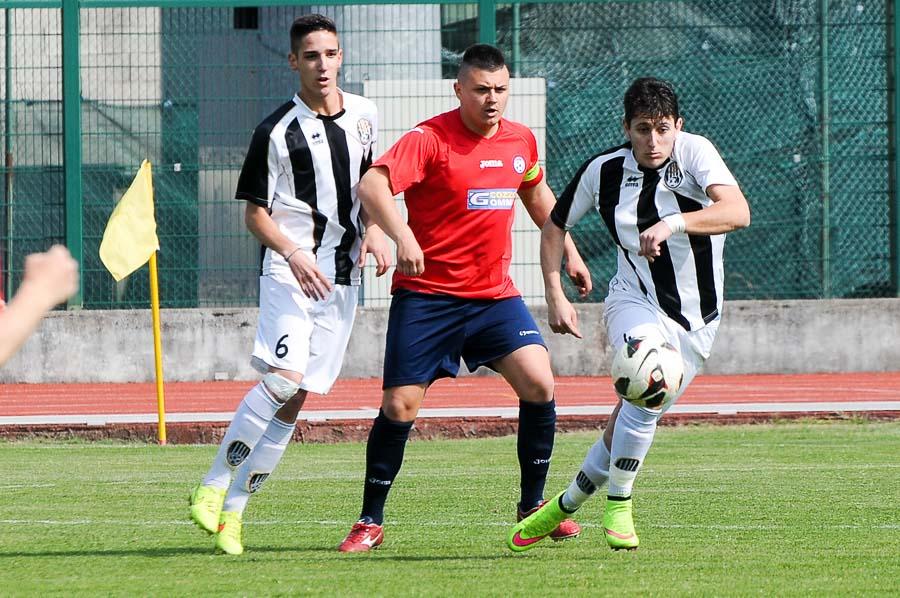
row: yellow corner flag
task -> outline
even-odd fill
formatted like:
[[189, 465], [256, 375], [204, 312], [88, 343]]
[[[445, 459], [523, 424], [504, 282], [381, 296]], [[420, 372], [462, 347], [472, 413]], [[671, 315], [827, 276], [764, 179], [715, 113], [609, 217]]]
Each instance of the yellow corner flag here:
[[154, 212], [153, 192], [151, 166], [150, 161], [144, 160], [137, 175], [128, 190], [117, 205], [108, 221], [99, 250], [101, 260], [117, 282], [120, 281], [146, 263], [159, 248]]

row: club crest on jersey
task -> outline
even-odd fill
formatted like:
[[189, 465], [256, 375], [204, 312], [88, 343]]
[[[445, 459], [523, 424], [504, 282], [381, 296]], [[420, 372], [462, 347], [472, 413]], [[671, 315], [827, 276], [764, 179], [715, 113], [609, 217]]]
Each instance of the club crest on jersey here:
[[359, 139], [362, 144], [367, 144], [371, 141], [372, 131], [372, 124], [369, 120], [365, 118], [360, 118], [357, 124], [357, 128], [359, 136]]
[[511, 210], [514, 205], [517, 194], [516, 189], [470, 189], [467, 193], [467, 206], [469, 210]]
[[526, 162], [523, 156], [516, 155], [513, 160], [513, 169], [517, 174], [521, 174], [525, 172], [526, 166]]
[[677, 162], [672, 161], [667, 166], [663, 177], [665, 186], [671, 189], [679, 187], [683, 180], [684, 176]]

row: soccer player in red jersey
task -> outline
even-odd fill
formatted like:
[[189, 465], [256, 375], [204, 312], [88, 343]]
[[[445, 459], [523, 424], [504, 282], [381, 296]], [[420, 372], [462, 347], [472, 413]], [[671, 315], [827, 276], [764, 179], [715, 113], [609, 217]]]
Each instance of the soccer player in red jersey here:
[[[541, 505], [555, 435], [554, 381], [547, 349], [537, 326], [508, 274], [511, 257], [511, 233], [516, 199], [520, 197], [536, 226], [542, 227], [556, 201], [540, 170], [535, 136], [526, 126], [503, 119], [511, 79], [500, 50], [480, 43], [465, 51], [454, 88], [460, 107], [426, 121], [406, 133], [362, 178], [357, 192], [369, 216], [397, 243], [397, 270], [394, 275], [385, 354], [382, 406], [368, 438], [363, 505], [360, 518], [338, 549], [344, 552], [364, 552], [382, 544], [384, 503], [401, 465], [408, 435], [430, 383], [441, 377], [456, 377], [461, 357], [471, 372], [484, 365], [501, 373], [520, 398], [518, 453], [521, 472], [521, 494], [517, 516], [523, 517]], [[591, 291], [590, 273], [569, 238], [565, 242], [567, 272], [583, 296]], [[554, 539], [573, 538], [581, 532], [576, 522], [565, 519], [553, 533]], [[395, 205], [393, 195], [404, 192], [409, 221], [404, 222]]]

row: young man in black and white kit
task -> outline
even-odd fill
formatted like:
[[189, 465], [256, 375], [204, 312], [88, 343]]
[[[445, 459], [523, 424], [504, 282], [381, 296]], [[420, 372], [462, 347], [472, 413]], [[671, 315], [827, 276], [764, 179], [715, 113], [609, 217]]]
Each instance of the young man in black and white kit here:
[[[725, 233], [750, 225], [750, 211], [745, 197], [713, 144], [706, 137], [684, 132], [676, 95], [670, 84], [655, 78], [642, 78], [633, 82], [624, 96], [626, 144], [600, 153], [584, 163], [558, 201], [542, 231], [541, 252], [550, 327], [554, 332], [581, 337], [574, 308], [563, 294], [559, 273], [564, 235], [590, 209], [597, 210], [618, 248], [618, 267], [605, 302], [606, 329], [613, 352], [630, 338], [651, 337], [671, 343], [680, 352], [685, 367], [681, 394], [709, 356], [720, 320], [723, 297], [723, 252]], [[519, 523], [509, 534], [508, 545], [514, 551], [528, 550], [553, 529], [554, 521], [570, 516], [599, 488], [608, 484], [603, 526], [608, 545], [614, 549], [635, 549], [639, 545], [632, 518], [632, 485], [654, 438], [658, 420], [675, 400], [656, 409], [641, 408], [620, 400], [602, 437], [591, 447], [573, 483], [536, 513]]]
[[246, 227], [264, 246], [260, 284], [260, 310], [252, 363], [264, 375], [260, 383], [250, 389], [237, 410], [208, 473], [191, 495], [191, 518], [201, 528], [216, 535], [216, 549], [229, 554], [242, 554], [242, 515], [250, 495], [257, 490], [279, 462], [294, 431], [296, 418], [308, 392], [326, 394], [339, 374], [355, 315], [361, 269], [369, 252], [376, 258], [378, 276], [384, 274], [391, 260], [384, 234], [375, 226], [365, 226], [368, 220], [355, 193], [360, 178], [372, 162], [377, 134], [377, 110], [371, 100], [339, 90], [336, 83], [343, 56], [332, 19], [319, 15], [308, 15], [297, 19], [291, 27], [290, 67], [299, 73], [301, 91], [256, 127], [238, 182], [236, 198], [246, 201]]

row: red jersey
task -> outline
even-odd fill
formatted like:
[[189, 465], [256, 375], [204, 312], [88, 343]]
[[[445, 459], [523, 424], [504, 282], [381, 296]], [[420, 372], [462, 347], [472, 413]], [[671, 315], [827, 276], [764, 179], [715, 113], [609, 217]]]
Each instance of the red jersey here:
[[387, 167], [393, 193], [404, 192], [409, 224], [424, 254], [424, 273], [415, 279], [394, 271], [392, 293], [401, 288], [419, 292], [438, 293], [473, 299], [501, 299], [520, 295], [508, 273], [511, 260], [511, 233], [518, 191], [538, 184], [544, 176], [538, 162], [537, 144], [533, 133], [524, 125], [503, 118], [496, 133], [488, 139], [468, 130], [457, 109], [423, 122], [402, 136], [374, 165]]

